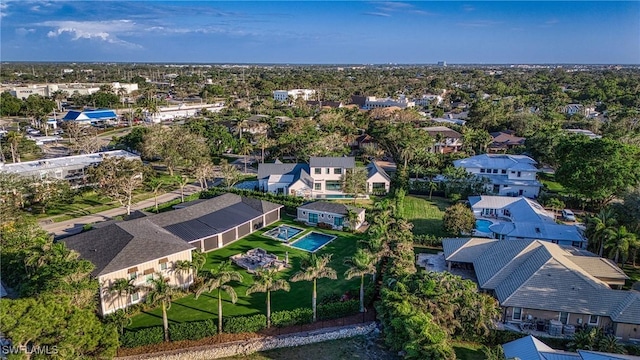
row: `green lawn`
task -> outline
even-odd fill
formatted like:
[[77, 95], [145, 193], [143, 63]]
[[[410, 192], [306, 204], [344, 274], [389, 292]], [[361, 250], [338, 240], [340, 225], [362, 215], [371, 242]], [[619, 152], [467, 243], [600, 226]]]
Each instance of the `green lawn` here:
[[[338, 275], [338, 280], [322, 279], [318, 280], [318, 301], [324, 296], [333, 293], [342, 294], [348, 290], [354, 295], [358, 295], [359, 279], [345, 280], [344, 273], [347, 268], [343, 263], [344, 258], [350, 256], [355, 252], [358, 241], [363, 235], [343, 232], [315, 229], [319, 231], [334, 234], [337, 238], [316, 253], [321, 254], [333, 254], [330, 266], [336, 270]], [[298, 270], [300, 260], [309, 253], [304, 251], [289, 247], [278, 241], [261, 235], [265, 230], [261, 230], [231, 244], [224, 248], [207, 253], [207, 263], [204, 268], [210, 268], [227, 259], [232, 255], [245, 252], [251, 249], [259, 247], [275, 254], [280, 258], [284, 258], [287, 251], [292, 268], [282, 271], [282, 277], [287, 279]], [[217, 296], [215, 292], [203, 294], [197, 301], [192, 295], [174, 301], [168, 313], [169, 321], [180, 322], [200, 320], [210, 318], [217, 318]], [[251, 275], [241, 268], [235, 267], [244, 277], [243, 283], [234, 286], [238, 296], [238, 301], [235, 305], [231, 303], [228, 296], [223, 295], [223, 316], [243, 315], [265, 313], [266, 309], [266, 295], [262, 293], [257, 293], [250, 296], [245, 295], [247, 289], [253, 282]], [[272, 293], [272, 311], [289, 310], [300, 307], [311, 307], [311, 294], [312, 286], [310, 282], [291, 283], [291, 292], [278, 292]], [[151, 311], [142, 313], [133, 317], [129, 328], [138, 328], [162, 324], [161, 310], [158, 308]], [[305, 226], [287, 219], [270, 226], [267, 230], [283, 223], [305, 228]]]
[[551, 192], [556, 193], [564, 193], [565, 191], [564, 187], [559, 183], [555, 181], [555, 177], [554, 174], [540, 173], [539, 176], [540, 181], [544, 186], [545, 189]]
[[461, 342], [454, 342], [453, 347], [456, 354], [456, 358], [462, 360], [484, 360], [485, 356], [481, 349], [481, 345], [475, 343]]
[[446, 208], [451, 205], [447, 199], [433, 197], [431, 200], [426, 196], [411, 195], [404, 198], [404, 215], [414, 226], [413, 233], [417, 235], [427, 234], [434, 235], [438, 237], [445, 237], [447, 235], [442, 228], [442, 219]]

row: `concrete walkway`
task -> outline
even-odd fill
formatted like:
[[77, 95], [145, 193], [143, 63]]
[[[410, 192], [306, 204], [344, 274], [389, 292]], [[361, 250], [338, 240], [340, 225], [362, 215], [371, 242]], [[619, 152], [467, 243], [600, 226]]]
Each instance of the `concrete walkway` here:
[[[79, 233], [83, 230], [84, 225], [113, 219], [114, 217], [126, 214], [126, 209], [122, 207], [118, 207], [113, 209], [60, 222], [52, 222], [48, 219], [40, 220], [41, 227], [50, 234], [54, 234], [56, 238], [63, 237]], [[178, 189], [158, 196], [158, 205], [181, 197], [181, 191]], [[130, 206], [132, 211], [144, 209], [155, 206], [155, 201], [153, 197]], [[201, 191], [201, 187], [191, 184], [184, 187], [184, 197]]]

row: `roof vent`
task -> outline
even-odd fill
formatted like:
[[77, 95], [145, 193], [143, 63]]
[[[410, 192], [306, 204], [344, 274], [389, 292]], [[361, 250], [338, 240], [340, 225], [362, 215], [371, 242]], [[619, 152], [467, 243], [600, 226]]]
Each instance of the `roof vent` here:
[[540, 233], [541, 231], [539, 227], [536, 227], [535, 229], [536, 233]]

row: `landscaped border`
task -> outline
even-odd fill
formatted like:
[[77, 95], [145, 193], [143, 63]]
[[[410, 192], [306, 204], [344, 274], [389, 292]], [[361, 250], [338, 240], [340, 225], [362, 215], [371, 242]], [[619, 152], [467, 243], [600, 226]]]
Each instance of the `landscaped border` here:
[[[327, 234], [326, 233], [312, 230], [312, 231], [306, 233], [298, 237], [298, 239], [291, 243], [287, 243], [287, 245], [296, 249], [312, 253], [314, 253], [318, 251], [335, 240], [335, 239], [339, 237], [337, 235]], [[302, 240], [305, 237], [311, 234], [316, 233], [321, 235], [333, 237], [331, 239], [319, 247], [312, 251], [298, 247], [294, 246], [295, 243]]]

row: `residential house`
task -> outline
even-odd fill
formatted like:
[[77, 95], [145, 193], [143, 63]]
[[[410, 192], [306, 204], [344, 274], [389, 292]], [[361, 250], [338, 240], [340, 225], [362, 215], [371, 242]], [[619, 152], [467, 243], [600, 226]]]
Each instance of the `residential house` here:
[[374, 138], [371, 136], [367, 134], [363, 134], [358, 136], [357, 136], [352, 144], [352, 148], [363, 150], [367, 147], [375, 148], [377, 147], [377, 143], [376, 143]]
[[205, 110], [211, 112], [219, 112], [224, 108], [224, 104], [220, 102], [221, 103], [205, 104], [181, 104], [174, 106], [159, 107], [157, 112], [154, 113], [144, 112], [144, 116], [146, 121], [154, 123], [160, 123], [164, 121], [170, 121], [197, 116]]
[[40, 179], [47, 179], [51, 178], [68, 180], [72, 186], [79, 186], [88, 185], [87, 179], [88, 173], [88, 169], [98, 165], [107, 157], [119, 157], [134, 160], [140, 160], [139, 156], [123, 150], [111, 151], [46, 159], [16, 163], [0, 163], [0, 172], [11, 173], [24, 177]]
[[116, 222], [63, 239], [69, 248], [78, 252], [82, 258], [90, 261], [96, 266], [92, 274], [100, 282], [101, 313], [104, 315], [138, 302], [144, 298], [145, 292], [141, 291], [125, 296], [118, 296], [108, 290], [113, 281], [122, 278], [132, 279], [135, 285], [141, 286], [148, 280], [159, 273], [168, 280], [171, 285], [185, 287], [193, 281], [192, 274], [181, 274], [173, 270], [177, 260], [191, 261], [191, 250], [196, 249], [206, 252], [223, 247], [255, 231], [280, 220], [282, 205], [260, 200], [243, 197], [233, 194], [224, 194], [211, 199], [203, 199], [181, 204], [178, 210], [147, 216], [140, 212], [134, 220]]
[[379, 195], [384, 195], [388, 193], [390, 189], [391, 178], [390, 177], [383, 168], [378, 165], [375, 161], [371, 161], [366, 167], [367, 171], [367, 183], [366, 192], [370, 194]]
[[414, 101], [416, 106], [421, 106], [425, 107], [431, 104], [438, 105], [443, 102], [443, 97], [440, 95], [428, 94], [424, 94], [426, 95], [423, 95], [419, 98], [415, 98]]
[[[309, 164], [287, 164], [280, 162], [259, 164], [258, 171], [258, 186], [261, 191], [277, 194], [284, 194], [309, 198], [341, 198], [345, 196], [342, 190], [342, 177], [349, 170], [355, 168], [355, 157], [311, 157]], [[367, 168], [367, 193], [377, 193], [388, 192], [390, 179], [387, 173], [375, 163], [371, 163]]]
[[561, 224], [556, 223], [554, 214], [547, 211], [536, 201], [523, 197], [484, 196], [469, 196], [470, 205], [476, 218], [492, 222], [488, 227], [489, 232], [480, 234], [501, 240], [538, 239], [563, 245], [585, 248], [587, 244], [587, 240], [578, 226]]
[[80, 124], [88, 125], [92, 125], [108, 123], [116, 123], [118, 117], [114, 110], [106, 109], [98, 109], [94, 110], [85, 110], [81, 111], [75, 110], [71, 110], [63, 117], [62, 121], [71, 121]]
[[596, 134], [591, 131], [582, 129], [564, 129], [564, 131], [570, 135], [582, 135], [586, 136], [590, 139], [598, 139], [603, 137], [601, 136]]
[[[333, 229], [341, 230], [346, 227], [356, 230], [361, 227], [365, 220], [365, 209], [358, 208], [338, 203], [323, 201], [316, 201], [297, 207], [297, 220], [312, 225], [323, 223], [331, 225]], [[358, 216], [355, 224], [349, 224], [349, 211], [354, 213]]]
[[429, 134], [435, 141], [430, 151], [436, 153], [445, 153], [458, 152], [462, 147], [462, 135], [456, 131], [444, 126], [434, 126], [432, 127], [425, 127], [421, 129]]
[[509, 150], [520, 146], [524, 146], [526, 138], [522, 137], [514, 136], [515, 132], [511, 130], [495, 132], [490, 133], [493, 139], [492, 143], [488, 147], [489, 152], [497, 153], [499, 152], [503, 153]]
[[301, 98], [306, 101], [311, 99], [316, 93], [316, 91], [311, 89], [294, 89], [290, 90], [277, 90], [273, 91], [273, 100], [282, 102], [288, 101], [290, 97], [294, 100]]
[[501, 321], [507, 324], [523, 325], [540, 323], [550, 325], [549, 332], [574, 331], [579, 328], [598, 327], [605, 329], [624, 341], [639, 339], [637, 330], [640, 325], [640, 292], [617, 290], [610, 288], [620, 286], [628, 277], [616, 265], [585, 251], [538, 240], [522, 240], [506, 241], [472, 238], [443, 239], [444, 257], [449, 267], [460, 266], [473, 269], [480, 289], [496, 297], [502, 310]]
[[496, 154], [484, 154], [458, 160], [453, 162], [454, 166], [464, 168], [467, 172], [490, 179], [486, 189], [496, 195], [509, 196], [525, 196], [531, 198], [537, 198], [542, 184], [536, 180], [536, 175], [538, 171], [536, 167], [537, 162], [528, 156], [520, 155]]
[[524, 337], [502, 345], [504, 355], [506, 359], [534, 360], [640, 360], [640, 357], [628, 355], [600, 352], [580, 349], [575, 352], [571, 352], [553, 349], [532, 335]]
[[408, 100], [404, 95], [400, 95], [399, 99], [387, 98], [379, 99], [374, 96], [370, 96], [366, 97], [363, 109], [368, 110], [379, 108], [397, 107], [401, 109], [409, 108], [415, 106], [415, 102]]
[[563, 110], [565, 114], [569, 115], [569, 116], [577, 114], [590, 118], [596, 117], [600, 114], [595, 111], [595, 107], [591, 106], [585, 106], [581, 104], [570, 104], [565, 106]]
[[[191, 261], [193, 246], [154, 223], [148, 218], [115, 223], [108, 226], [81, 233], [63, 240], [68, 248], [77, 251], [83, 259], [90, 261], [95, 267], [91, 275], [97, 279], [99, 284], [100, 314], [105, 315], [137, 303], [143, 300], [146, 293], [143, 287], [149, 279], [159, 275], [168, 280], [169, 285], [180, 287], [187, 287], [193, 282], [193, 273], [187, 273], [181, 274], [173, 270], [177, 261]], [[133, 285], [140, 288], [133, 293], [119, 294], [113, 292], [108, 289], [116, 280], [123, 278], [132, 280]]]

